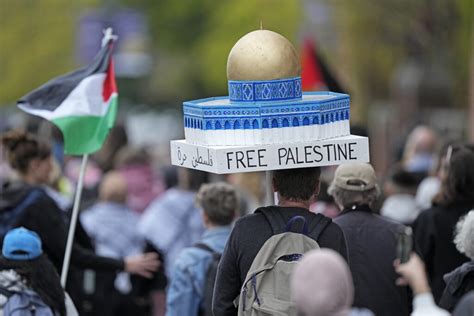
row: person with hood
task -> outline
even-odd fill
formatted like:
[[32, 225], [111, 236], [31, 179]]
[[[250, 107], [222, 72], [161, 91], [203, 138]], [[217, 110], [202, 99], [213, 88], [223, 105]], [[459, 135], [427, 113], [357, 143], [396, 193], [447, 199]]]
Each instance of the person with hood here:
[[333, 221], [341, 228], [345, 235], [348, 249], [348, 260], [354, 283], [355, 292], [354, 307], [367, 308], [379, 316], [389, 315], [398, 316], [409, 315], [410, 309], [410, 302], [409, 291], [407, 287], [401, 288], [394, 285], [397, 277], [393, 267], [393, 262], [396, 257], [397, 234], [405, 229], [403, 225], [374, 214], [373, 207], [378, 198], [380, 193], [374, 169], [369, 163], [350, 163], [341, 165], [336, 169], [334, 178], [328, 190], [341, 210], [340, 214]]
[[[6, 156], [12, 168], [18, 173], [19, 181], [6, 182], [0, 191], [0, 239], [10, 228], [22, 226], [34, 231], [38, 234], [43, 242], [43, 249], [58, 271], [61, 271], [66, 245], [68, 230], [62, 216], [62, 212], [52, 198], [43, 190], [42, 185], [47, 182], [51, 168], [52, 151], [48, 144], [23, 131], [13, 130], [1, 136], [2, 144], [6, 152]], [[123, 260], [97, 256], [91, 251], [83, 248], [76, 243], [73, 247], [71, 258], [72, 268], [87, 268], [106, 271], [119, 271], [123, 270], [132, 273], [150, 277], [160, 264], [156, 254], [143, 254], [127, 257]], [[68, 282], [67, 286], [73, 298], [80, 293], [77, 282]]]
[[415, 249], [425, 263], [429, 281], [436, 302], [438, 303], [446, 286], [443, 276], [466, 262], [471, 261], [468, 257], [456, 249], [453, 239], [455, 227], [460, 218], [467, 214], [474, 206], [474, 151], [466, 146], [452, 146], [447, 152], [443, 168], [440, 191], [434, 201], [435, 205], [431, 208], [420, 213], [414, 224], [414, 233]]
[[292, 297], [299, 315], [304, 316], [373, 316], [372, 312], [366, 309], [357, 309], [351, 307], [354, 299], [354, 288], [351, 273], [345, 260], [336, 252], [330, 249], [321, 249], [319, 250], [313, 250], [305, 254], [301, 260], [297, 264], [292, 275], [291, 286]]
[[0, 315], [3, 315], [4, 309], [9, 305], [9, 299], [13, 299], [13, 295], [17, 293], [24, 293], [24, 295], [41, 305], [46, 304], [51, 310], [52, 314], [63, 316], [73, 316], [78, 315], [74, 305], [61, 286], [59, 276], [54, 267], [42, 250], [41, 238], [34, 232], [21, 227], [9, 231], [5, 236], [2, 247], [2, 255], [0, 258]]
[[457, 227], [457, 232], [454, 240], [457, 249], [472, 260], [463, 264], [459, 267], [444, 276], [444, 280], [446, 283], [446, 287], [440, 300], [440, 306], [450, 311], [454, 309], [462, 296], [470, 291], [474, 290], [474, 210], [471, 210], [465, 217], [458, 222]]

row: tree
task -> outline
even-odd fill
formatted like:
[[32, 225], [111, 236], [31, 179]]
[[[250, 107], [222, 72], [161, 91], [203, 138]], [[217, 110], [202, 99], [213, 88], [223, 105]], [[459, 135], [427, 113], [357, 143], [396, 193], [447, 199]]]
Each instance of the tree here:
[[92, 1], [62, 1], [52, 0], [32, 1], [0, 0], [0, 105], [11, 104], [26, 93], [54, 77], [70, 71], [75, 67], [74, 58], [74, 34], [75, 18], [78, 10]]

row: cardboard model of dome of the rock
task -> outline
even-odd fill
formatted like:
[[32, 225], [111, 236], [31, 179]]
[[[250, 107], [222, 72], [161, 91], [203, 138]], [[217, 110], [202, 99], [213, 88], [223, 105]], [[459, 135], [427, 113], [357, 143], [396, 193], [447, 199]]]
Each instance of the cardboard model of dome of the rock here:
[[298, 55], [292, 44], [284, 37], [274, 32], [266, 30], [258, 30], [247, 34], [237, 41], [228, 56], [227, 71], [229, 96], [210, 98], [183, 102], [185, 139], [171, 142], [172, 164], [217, 173], [225, 173], [292, 168], [340, 164], [349, 161], [369, 161], [368, 138], [350, 135], [349, 121], [350, 105], [350, 95], [330, 92], [302, 92], [301, 87], [300, 67]]

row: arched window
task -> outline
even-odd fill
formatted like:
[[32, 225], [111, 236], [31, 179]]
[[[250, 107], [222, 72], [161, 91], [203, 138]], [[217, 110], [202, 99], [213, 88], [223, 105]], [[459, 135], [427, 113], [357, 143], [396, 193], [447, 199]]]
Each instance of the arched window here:
[[212, 129], [212, 125], [210, 121], [209, 120], [206, 124], [206, 130], [211, 130]]
[[336, 112], [335, 116], [335, 120], [338, 121], [340, 120], [339, 112]]
[[241, 125], [239, 120], [235, 120], [234, 123], [233, 129], [240, 129]]
[[222, 129], [221, 123], [218, 121], [216, 121], [215, 125], [215, 129], [218, 130]]
[[278, 128], [279, 127], [278, 122], [276, 119], [273, 119], [272, 122], [272, 128]]
[[250, 122], [247, 120], [245, 120], [244, 123], [244, 129], [250, 129]]
[[284, 120], [283, 118], [282, 126], [285, 127], [289, 127], [289, 122], [287, 118], [285, 118]]
[[323, 115], [321, 117], [321, 124], [325, 124], [325, 121], [326, 117], [327, 116]]
[[296, 118], [293, 118], [292, 126], [296, 127], [299, 126], [299, 122], [298, 118], [294, 117]]
[[268, 120], [266, 119], [265, 118], [262, 122], [262, 128], [269, 128]]
[[225, 129], [231, 129], [231, 126], [229, 121], [225, 121], [224, 126]]
[[259, 125], [258, 120], [253, 120], [252, 125], [253, 129], [258, 129], [259, 127]]
[[310, 125], [310, 121], [308, 117], [304, 117], [303, 122], [303, 126], [307, 126]]
[[330, 116], [330, 122], [334, 122], [335, 121], [334, 118], [334, 113], [331, 113]]
[[313, 119], [313, 124], [317, 125], [318, 124], [320, 123], [319, 116], [315, 116]]

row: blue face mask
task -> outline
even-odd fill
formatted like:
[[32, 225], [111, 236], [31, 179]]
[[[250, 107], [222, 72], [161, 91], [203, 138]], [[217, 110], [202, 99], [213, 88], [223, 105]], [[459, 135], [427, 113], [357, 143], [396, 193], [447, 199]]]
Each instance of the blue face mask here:
[[432, 154], [428, 153], [419, 153], [421, 154], [417, 154], [408, 161], [406, 163], [406, 167], [407, 171], [412, 172], [428, 172], [432, 170], [434, 163], [434, 158]]

